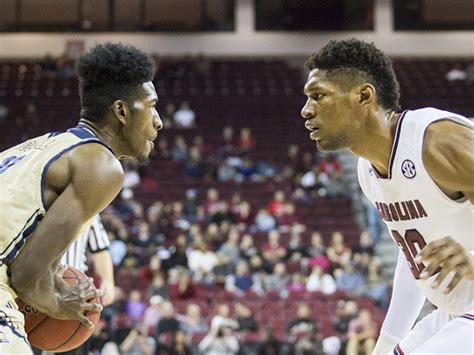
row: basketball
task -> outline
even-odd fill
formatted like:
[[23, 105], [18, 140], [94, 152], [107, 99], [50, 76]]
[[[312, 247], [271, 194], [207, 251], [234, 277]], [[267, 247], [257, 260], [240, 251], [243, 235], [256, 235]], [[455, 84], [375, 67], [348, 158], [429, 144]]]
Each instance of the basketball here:
[[[60, 320], [52, 318], [45, 314], [38, 311], [21, 300], [17, 299], [19, 310], [25, 315], [25, 330], [28, 335], [28, 339], [31, 345], [39, 349], [57, 352], [62, 352], [71, 350], [76, 348], [82, 344], [92, 335], [100, 317], [100, 312], [86, 312], [86, 316], [94, 323], [94, 327], [90, 329], [86, 328], [79, 320]], [[72, 266], [68, 266], [63, 275], [63, 279], [69, 284], [77, 284], [88, 277], [85, 274]], [[96, 303], [100, 303], [100, 300], [98, 298], [91, 300]]]

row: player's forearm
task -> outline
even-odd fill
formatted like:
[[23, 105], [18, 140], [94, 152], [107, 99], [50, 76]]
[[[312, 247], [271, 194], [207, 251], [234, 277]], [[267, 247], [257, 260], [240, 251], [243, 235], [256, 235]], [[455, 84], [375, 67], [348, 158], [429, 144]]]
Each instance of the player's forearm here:
[[112, 260], [110, 254], [108, 250], [104, 250], [99, 252], [92, 254], [92, 258], [95, 268], [96, 272], [103, 282], [108, 282], [114, 285], [114, 280], [113, 265]]
[[25, 303], [34, 307], [41, 312], [48, 314], [55, 313], [59, 307], [57, 299], [55, 296], [56, 284], [56, 266], [48, 268], [46, 270], [40, 277], [36, 277], [28, 273], [28, 268], [18, 267], [22, 264], [15, 263], [11, 265], [11, 285], [18, 295]]

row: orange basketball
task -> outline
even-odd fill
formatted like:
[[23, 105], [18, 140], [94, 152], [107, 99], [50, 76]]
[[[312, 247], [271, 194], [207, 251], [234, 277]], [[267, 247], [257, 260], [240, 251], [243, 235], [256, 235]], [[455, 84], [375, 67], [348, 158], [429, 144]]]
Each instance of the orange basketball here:
[[[77, 320], [60, 320], [52, 318], [45, 314], [26, 304], [22, 300], [17, 299], [19, 310], [25, 315], [25, 328], [30, 344], [39, 349], [57, 352], [69, 351], [78, 347], [86, 341], [93, 333], [95, 328], [88, 329]], [[63, 275], [63, 279], [69, 284], [77, 284], [88, 277], [85, 274], [72, 266], [68, 266]], [[86, 312], [86, 315], [96, 326], [100, 317], [100, 312]], [[90, 301], [96, 303], [100, 303], [100, 299], [96, 298]]]

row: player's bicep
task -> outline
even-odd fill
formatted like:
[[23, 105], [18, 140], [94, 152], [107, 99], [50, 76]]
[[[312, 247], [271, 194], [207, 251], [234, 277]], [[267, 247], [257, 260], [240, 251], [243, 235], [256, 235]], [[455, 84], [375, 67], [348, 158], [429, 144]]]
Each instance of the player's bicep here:
[[424, 138], [423, 149], [423, 162], [430, 176], [443, 191], [448, 194], [462, 193], [474, 203], [474, 137], [474, 132], [473, 128], [448, 120], [434, 123], [428, 127]]

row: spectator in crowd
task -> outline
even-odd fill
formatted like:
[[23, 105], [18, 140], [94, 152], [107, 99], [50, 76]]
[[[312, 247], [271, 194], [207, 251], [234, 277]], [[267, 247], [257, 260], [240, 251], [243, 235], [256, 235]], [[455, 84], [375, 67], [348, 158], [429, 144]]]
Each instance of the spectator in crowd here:
[[256, 142], [252, 135], [252, 133], [249, 127], [243, 127], [240, 132], [240, 134], [236, 141], [236, 145], [241, 152], [248, 152], [254, 149], [256, 145]]
[[187, 101], [183, 101], [180, 105], [178, 110], [174, 114], [173, 118], [174, 126], [179, 129], [188, 129], [196, 127], [196, 114], [191, 108]]
[[315, 329], [316, 327], [314, 319], [311, 316], [311, 308], [305, 303], [303, 303], [298, 306], [295, 318], [289, 320], [287, 327], [288, 335], [290, 335], [293, 340], [298, 333], [308, 333]]
[[224, 222], [228, 222], [234, 224], [234, 217], [230, 210], [229, 202], [225, 201], [221, 201], [217, 206], [217, 210], [210, 216], [210, 221], [211, 223], [215, 223], [219, 226]]
[[187, 189], [185, 193], [185, 198], [182, 202], [183, 206], [183, 214], [186, 220], [187, 220], [192, 223], [197, 222], [199, 214], [201, 214], [200, 209], [200, 207], [197, 201], [197, 191], [194, 189]]
[[362, 309], [359, 313], [358, 317], [352, 320], [349, 324], [348, 339], [346, 351], [347, 355], [358, 355], [361, 349], [365, 355], [371, 355], [374, 347], [377, 334], [377, 325], [373, 320], [370, 312], [366, 309]]
[[144, 355], [154, 355], [156, 347], [156, 343], [154, 339], [146, 334], [140, 328], [136, 327], [132, 329], [128, 335], [120, 345], [120, 351], [125, 354]]
[[358, 242], [352, 249], [352, 254], [358, 254], [367, 253], [372, 256], [374, 255], [374, 247], [373, 242], [369, 233], [367, 230], [365, 230], [361, 232], [359, 241]]
[[369, 265], [368, 271], [367, 282], [367, 295], [375, 301], [379, 305], [382, 310], [387, 310], [389, 303], [389, 293], [387, 284], [383, 280], [380, 274], [379, 269], [379, 264], [373, 260]]
[[335, 154], [331, 153], [324, 158], [320, 161], [319, 168], [319, 180], [329, 196], [340, 195], [344, 192], [342, 180], [343, 176], [342, 166]]
[[327, 254], [328, 258], [334, 267], [338, 267], [346, 265], [350, 260], [352, 255], [351, 251], [344, 243], [344, 235], [340, 232], [334, 232], [332, 236], [331, 243], [327, 250]]
[[206, 193], [206, 198], [203, 203], [202, 205], [204, 212], [205, 216], [210, 216], [215, 213], [216, 213], [218, 209], [220, 206], [221, 200], [220, 202], [219, 192], [214, 188], [209, 188]]
[[283, 215], [287, 207], [287, 203], [285, 193], [281, 190], [277, 190], [274, 194], [273, 198], [269, 203], [267, 207], [268, 212], [273, 216], [279, 215]]
[[189, 150], [189, 154], [184, 164], [184, 169], [187, 176], [193, 178], [201, 178], [206, 174], [205, 167], [205, 163], [199, 151], [196, 147], [192, 146]]
[[171, 159], [178, 162], [183, 162], [187, 159], [188, 153], [188, 147], [185, 141], [183, 136], [179, 135], [178, 134], [175, 138], [174, 143], [170, 151]]
[[462, 81], [466, 80], [468, 75], [467, 74], [466, 70], [463, 69], [460, 65], [456, 65], [456, 66], [449, 70], [446, 74], [446, 79], [451, 82], [456, 81]]
[[135, 188], [139, 186], [141, 182], [141, 179], [138, 173], [136, 164], [132, 162], [126, 162], [128, 163], [124, 163], [124, 170], [125, 174], [124, 175], [123, 188], [131, 188], [131, 189]]
[[289, 285], [288, 286], [288, 291], [291, 292], [298, 292], [296, 293], [302, 292], [306, 290], [306, 285], [305, 278], [303, 274], [299, 272], [298, 272], [291, 274], [291, 280]]
[[308, 279], [306, 286], [307, 291], [312, 292], [321, 292], [325, 294], [329, 295], [335, 292], [337, 288], [336, 283], [334, 279], [331, 275], [324, 272], [321, 266], [317, 265], [312, 268], [312, 271]]
[[284, 246], [280, 241], [280, 233], [275, 230], [268, 232], [268, 242], [264, 244], [262, 248], [263, 254], [264, 259], [268, 264], [273, 265], [280, 261], [284, 260], [286, 256], [287, 252], [286, 248]]
[[343, 271], [338, 268], [334, 273], [336, 277], [336, 284], [338, 289], [349, 292], [354, 295], [358, 296], [364, 294], [366, 291], [366, 286], [365, 281], [361, 273], [356, 270], [354, 262], [348, 262], [345, 267]]
[[225, 126], [222, 131], [221, 141], [220, 142], [216, 154], [219, 159], [223, 159], [229, 156], [231, 156], [235, 154], [236, 148], [234, 145], [234, 131], [232, 126]]
[[142, 322], [143, 328], [146, 334], [149, 335], [153, 334], [154, 330], [155, 330], [162, 315], [161, 304], [165, 301], [162, 297], [158, 295], [153, 295], [155, 296], [150, 297], [149, 305], [146, 309], [144, 313]]
[[146, 306], [143, 300], [142, 299], [142, 295], [140, 291], [138, 290], [131, 290], [130, 295], [126, 305], [126, 314], [132, 319], [135, 324], [141, 319], [145, 310]]
[[168, 301], [166, 301], [161, 304], [162, 315], [157, 325], [156, 336], [157, 340], [162, 334], [172, 332], [177, 332], [180, 328], [180, 324], [176, 317], [175, 309], [172, 303]]
[[241, 183], [247, 180], [254, 181], [258, 181], [259, 178], [258, 173], [258, 168], [256, 164], [247, 156], [245, 156], [242, 160], [241, 164], [235, 167], [235, 170], [236, 174], [234, 178], [237, 183]]
[[317, 328], [315, 327], [309, 332], [309, 336], [302, 338], [296, 342], [295, 347], [295, 355], [327, 355], [323, 349], [323, 342], [322, 337]]
[[167, 355], [191, 355], [192, 353], [192, 349], [190, 345], [188, 343], [186, 339], [186, 333], [181, 330], [176, 331], [174, 334], [173, 340], [168, 350], [167, 351]]
[[281, 353], [280, 350], [282, 346], [281, 342], [278, 340], [270, 326], [265, 326], [261, 339], [261, 341], [258, 348], [259, 354], [272, 355], [276, 355]]
[[306, 256], [306, 247], [302, 244], [301, 235], [298, 233], [292, 233], [288, 245], [287, 249], [288, 253], [287, 256], [289, 260], [294, 261], [301, 261], [304, 256]]
[[241, 302], [237, 302], [235, 305], [236, 319], [238, 323], [238, 332], [247, 331], [257, 331], [257, 323], [254, 315], [250, 308]]
[[223, 254], [227, 255], [230, 260], [231, 263], [235, 266], [240, 259], [240, 253], [239, 242], [240, 236], [238, 231], [236, 228], [232, 228], [229, 233], [228, 236], [228, 240], [223, 244], [219, 250], [219, 254]]
[[174, 104], [173, 103], [169, 103], [165, 105], [164, 110], [160, 111], [160, 116], [162, 120], [164, 128], [171, 128], [173, 125], [173, 121], [176, 110], [176, 108]]
[[201, 354], [206, 355], [234, 355], [238, 353], [239, 349], [239, 344], [238, 340], [234, 334], [232, 329], [226, 327], [221, 326], [217, 327], [211, 327], [210, 331], [202, 340], [199, 344], [198, 348]]
[[176, 239], [174, 244], [174, 248], [170, 252], [170, 257], [164, 261], [164, 269], [169, 270], [179, 266], [186, 268], [188, 267], [187, 244], [187, 239], [184, 234], [180, 234]]
[[246, 230], [248, 226], [250, 226], [253, 222], [255, 218], [252, 213], [252, 208], [250, 204], [246, 201], [242, 201], [238, 206], [238, 207], [233, 210], [235, 222], [240, 230]]
[[321, 266], [323, 268], [324, 272], [328, 272], [330, 268], [330, 262], [326, 254], [326, 248], [323, 243], [323, 239], [319, 231], [315, 231], [311, 233], [310, 245], [308, 251], [309, 258], [308, 262], [308, 266], [311, 268], [317, 265]]
[[149, 284], [153, 281], [154, 277], [158, 275], [162, 275], [164, 271], [162, 267], [162, 262], [158, 255], [153, 255], [149, 260], [148, 264], [142, 267], [140, 271], [140, 277], [143, 283]]
[[243, 293], [251, 289], [253, 284], [253, 278], [250, 272], [249, 267], [247, 261], [242, 260], [237, 263], [235, 275], [231, 275], [227, 276], [225, 286], [226, 291], [234, 293], [238, 295], [243, 295]]
[[205, 320], [201, 317], [201, 309], [198, 304], [193, 303], [187, 304], [185, 315], [178, 315], [177, 318], [181, 324], [181, 328], [189, 338], [195, 333], [204, 333], [208, 331], [209, 327]]
[[267, 232], [275, 230], [277, 226], [275, 218], [266, 210], [264, 209], [260, 209], [255, 217], [255, 226], [257, 230], [258, 231]]
[[212, 273], [213, 279], [209, 277], [209, 281], [213, 281], [218, 284], [225, 284], [228, 277], [234, 273], [235, 266], [232, 264], [228, 255], [219, 252], [215, 255], [217, 255], [218, 262], [216, 266], [213, 268]]
[[198, 282], [203, 279], [207, 274], [211, 272], [213, 268], [217, 265], [217, 257], [215, 253], [209, 249], [208, 245], [205, 241], [201, 240], [197, 240], [195, 243], [194, 249], [189, 253], [189, 257], [188, 261], [189, 267], [193, 274], [193, 278]]
[[291, 277], [287, 272], [285, 264], [281, 262], [279, 262], [274, 265], [273, 272], [265, 278], [265, 290], [268, 291], [282, 291], [282, 292], [286, 291], [289, 283], [290, 283]]
[[241, 242], [239, 248], [240, 253], [240, 257], [248, 261], [252, 256], [256, 255], [260, 252], [259, 251], [256, 246], [255, 246], [253, 237], [249, 234], [243, 234]]
[[193, 298], [196, 294], [195, 288], [192, 281], [190, 276], [188, 270], [180, 268], [179, 273], [177, 277], [170, 285], [170, 298], [174, 300], [188, 300]]

